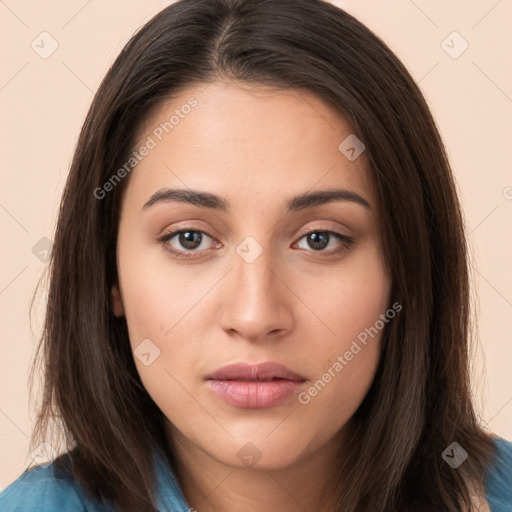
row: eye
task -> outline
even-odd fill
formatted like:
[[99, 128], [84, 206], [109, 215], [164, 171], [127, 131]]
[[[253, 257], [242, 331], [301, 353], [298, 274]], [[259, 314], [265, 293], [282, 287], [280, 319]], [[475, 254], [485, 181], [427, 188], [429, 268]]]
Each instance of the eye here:
[[[206, 247], [201, 247], [205, 236], [211, 239], [214, 239], [210, 234], [203, 230], [191, 229], [185, 228], [168, 233], [158, 239], [165, 247], [171, 253], [184, 258], [190, 258], [193, 252], [199, 252], [195, 249], [201, 248], [203, 251]], [[177, 241], [185, 250], [173, 246], [170, 241], [177, 236]], [[221, 245], [217, 243], [217, 247]]]
[[[355, 241], [351, 238], [331, 230], [324, 230], [316, 229], [318, 230], [311, 231], [302, 236], [300, 240], [306, 238], [306, 242], [313, 251], [314, 252], [320, 252], [330, 254], [336, 254], [348, 249], [351, 244]], [[338, 247], [331, 250], [325, 251], [323, 250], [334, 240], [340, 243]]]

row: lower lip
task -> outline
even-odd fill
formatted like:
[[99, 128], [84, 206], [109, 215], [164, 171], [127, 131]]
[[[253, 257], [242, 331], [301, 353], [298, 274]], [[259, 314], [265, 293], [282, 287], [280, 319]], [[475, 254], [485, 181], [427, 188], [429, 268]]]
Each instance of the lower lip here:
[[208, 385], [214, 393], [227, 403], [240, 407], [255, 409], [272, 407], [280, 404], [296, 391], [304, 383], [302, 382], [288, 380], [256, 381], [218, 380], [207, 380]]

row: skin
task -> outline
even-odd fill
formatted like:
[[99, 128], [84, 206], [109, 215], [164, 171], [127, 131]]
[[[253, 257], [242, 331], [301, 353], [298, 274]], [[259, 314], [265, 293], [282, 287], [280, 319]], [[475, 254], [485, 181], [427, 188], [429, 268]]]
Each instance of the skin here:
[[[343, 116], [308, 91], [275, 91], [228, 82], [196, 85], [158, 107], [139, 130], [136, 148], [192, 96], [199, 102], [132, 171], [122, 201], [117, 250], [119, 284], [112, 289], [112, 309], [117, 316], [126, 315], [132, 349], [148, 338], [161, 352], [147, 367], [135, 356], [136, 365], [145, 388], [168, 420], [168, 438], [178, 458], [180, 484], [191, 507], [201, 511], [327, 510], [337, 466], [336, 453], [343, 457], [352, 417], [372, 384], [379, 359], [382, 330], [307, 404], [301, 404], [294, 394], [279, 406], [252, 410], [226, 404], [205, 385], [205, 375], [229, 363], [276, 361], [308, 379], [301, 390], [308, 390], [349, 348], [359, 333], [372, 326], [389, 307], [390, 275], [384, 264], [377, 222], [378, 206], [364, 151], [355, 161], [349, 161], [337, 147], [354, 130]], [[226, 213], [171, 200], [142, 209], [153, 193], [164, 188], [188, 188], [217, 194], [231, 203], [232, 210]], [[350, 190], [367, 199], [371, 209], [349, 201], [335, 201], [287, 214], [283, 206], [293, 195], [335, 187]], [[344, 244], [331, 236], [327, 248], [315, 249], [305, 234], [330, 230], [354, 238], [354, 243], [338, 254], [327, 254]], [[164, 233], [183, 228], [209, 231], [197, 249], [187, 249], [178, 235], [164, 243], [157, 241]], [[262, 247], [262, 253], [249, 264], [235, 250], [248, 235]], [[261, 458], [250, 468], [236, 453], [249, 442], [257, 448], [245, 448]], [[193, 253], [193, 257], [185, 260], [168, 252], [165, 245]]]

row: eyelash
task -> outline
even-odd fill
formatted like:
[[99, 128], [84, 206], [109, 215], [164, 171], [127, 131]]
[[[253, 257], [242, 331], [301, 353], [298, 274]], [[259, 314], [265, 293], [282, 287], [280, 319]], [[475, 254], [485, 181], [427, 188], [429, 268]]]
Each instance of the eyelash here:
[[[211, 234], [203, 230], [199, 229], [182, 228], [182, 229], [169, 232], [157, 239], [162, 244], [167, 251], [176, 256], [186, 259], [192, 258], [194, 253], [202, 251], [191, 250], [184, 251], [171, 247], [167, 242], [175, 236], [184, 232], [191, 232], [200, 233], [209, 237], [213, 240], [216, 240]], [[313, 233], [326, 233], [333, 236], [340, 241], [344, 243], [338, 248], [330, 251], [315, 251], [311, 250], [311, 252], [322, 253], [328, 254], [329, 256], [341, 253], [347, 250], [355, 241], [351, 238], [331, 230], [318, 228], [303, 234], [299, 239], [299, 240]]]

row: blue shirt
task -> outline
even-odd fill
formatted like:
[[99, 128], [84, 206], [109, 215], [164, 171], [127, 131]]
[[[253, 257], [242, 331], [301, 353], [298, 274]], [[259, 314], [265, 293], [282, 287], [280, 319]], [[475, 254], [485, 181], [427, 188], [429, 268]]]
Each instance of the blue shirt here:
[[[84, 490], [79, 484], [56, 477], [54, 463], [45, 466], [37, 466], [30, 470], [26, 470], [0, 494], [0, 512], [116, 512], [113, 508], [91, 501], [85, 497]], [[491, 512], [512, 512], [512, 443], [501, 438], [495, 441], [498, 448], [499, 460], [487, 473], [485, 481], [486, 495]], [[157, 454], [154, 458], [157, 478], [157, 507], [160, 512], [189, 512], [193, 510], [187, 503], [176, 479], [162, 455]]]

